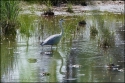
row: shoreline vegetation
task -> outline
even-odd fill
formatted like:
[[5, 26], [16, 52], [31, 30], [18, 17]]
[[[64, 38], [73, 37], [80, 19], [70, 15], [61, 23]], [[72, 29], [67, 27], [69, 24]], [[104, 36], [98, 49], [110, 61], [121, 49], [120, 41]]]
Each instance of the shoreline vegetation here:
[[[62, 4], [58, 4], [58, 6], [55, 6], [49, 3], [38, 3], [40, 4], [36, 3], [28, 4], [27, 2], [21, 1], [20, 6], [21, 4], [21, 8], [22, 12], [21, 10], [20, 14], [33, 14], [41, 16], [41, 14], [44, 15], [44, 12], [48, 10], [48, 11], [52, 12], [53, 10], [54, 15], [74, 15], [72, 14], [80, 15], [84, 13], [90, 12], [93, 11], [104, 12], [108, 12], [120, 14], [124, 14], [124, 1], [99, 1], [79, 2], [79, 3], [77, 2], [76, 4], [69, 2], [65, 3], [65, 2], [60, 3]], [[84, 5], [81, 4], [85, 3], [84, 4]], [[69, 9], [69, 13], [68, 11]]]
[[34, 1], [22, 0], [24, 1], [4, 1], [2, 0], [1, 3], [1, 9], [0, 7], [1, 13], [1, 17], [0, 21], [1, 27], [0, 32], [6, 35], [16, 35], [16, 29], [19, 28], [20, 22], [19, 24], [18, 17], [21, 14], [32, 14], [40, 16], [44, 16], [65, 15], [69, 15], [67, 16], [73, 15], [77, 15], [90, 14], [91, 11], [93, 13], [91, 14], [97, 13], [110, 12], [110, 13], [125, 14], [124, 11], [124, 1], [121, 0], [117, 1], [113, 0], [107, 1], [85, 1], [87, 0], [76, 1], [68, 0], [68, 2], [65, 0], [57, 0], [51, 1], [53, 0], [42, 1], [38, 0]]

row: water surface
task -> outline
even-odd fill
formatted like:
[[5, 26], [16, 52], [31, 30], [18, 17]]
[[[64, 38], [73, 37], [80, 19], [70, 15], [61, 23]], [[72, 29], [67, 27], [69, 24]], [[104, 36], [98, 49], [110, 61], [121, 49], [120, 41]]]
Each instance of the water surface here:
[[[112, 63], [116, 65], [120, 65], [121, 67], [122, 68], [119, 68], [124, 70], [124, 52], [125, 40], [124, 35], [125, 29], [123, 24], [124, 22], [123, 18], [119, 15], [109, 15], [105, 14], [107, 15], [100, 15], [102, 16], [94, 15], [99, 17], [95, 18], [93, 15], [79, 16], [57, 16], [49, 18], [47, 17], [40, 17], [32, 15], [22, 15], [24, 19], [20, 19], [22, 23], [22, 27], [17, 30], [17, 34], [15, 37], [11, 36], [2, 36], [1, 39], [1, 78], [2, 82], [124, 82], [124, 71], [112, 70], [107, 70], [109, 69], [105, 66]], [[64, 34], [60, 42], [57, 46], [57, 48], [55, 45], [51, 51], [50, 46], [40, 46], [40, 42], [44, 40], [49, 36], [53, 34], [60, 33], [60, 29], [58, 23], [58, 22], [60, 18], [68, 19], [70, 20], [66, 20], [64, 24], [63, 23], [65, 33]], [[114, 36], [112, 36], [114, 39], [114, 45], [110, 47], [106, 48], [100, 47], [98, 43], [98, 39], [103, 37], [101, 30], [101, 29], [105, 27], [109, 27], [108, 31], [114, 32]], [[90, 27], [94, 25], [99, 32], [97, 35], [93, 36], [90, 33]], [[87, 23], [86, 26], [78, 26], [78, 21], [85, 19]], [[103, 27], [101, 27], [102, 25], [100, 21], [102, 18], [103, 20]], [[28, 19], [27, 21], [25, 20]]]

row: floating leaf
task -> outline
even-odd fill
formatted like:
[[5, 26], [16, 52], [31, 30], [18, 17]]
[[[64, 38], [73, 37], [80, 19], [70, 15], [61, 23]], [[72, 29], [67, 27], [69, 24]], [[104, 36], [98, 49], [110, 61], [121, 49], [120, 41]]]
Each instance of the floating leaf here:
[[37, 59], [30, 58], [31, 59], [28, 59], [29, 64], [30, 63], [34, 63], [37, 62]]

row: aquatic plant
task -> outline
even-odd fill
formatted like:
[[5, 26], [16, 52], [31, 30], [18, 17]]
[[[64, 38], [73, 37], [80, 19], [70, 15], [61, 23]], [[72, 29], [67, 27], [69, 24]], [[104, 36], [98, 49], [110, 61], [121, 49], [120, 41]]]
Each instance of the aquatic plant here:
[[108, 47], [113, 47], [114, 45], [114, 32], [111, 33], [109, 29], [107, 28], [105, 28], [101, 31], [103, 31], [101, 40], [100, 41], [100, 46], [105, 48]]
[[[71, 2], [74, 4], [86, 4], [86, 0], [49, 0], [53, 6], [58, 6], [62, 3], [66, 3]], [[40, 3], [40, 4], [45, 2], [47, 0], [22, 0], [28, 2], [30, 4], [31, 4], [34, 3], [32, 4], [36, 3]], [[89, 2], [90, 2], [90, 1], [89, 0]]]
[[29, 37], [33, 34], [31, 34], [34, 30], [34, 26], [33, 28], [34, 24], [33, 26], [34, 22], [34, 19], [35, 21], [36, 17], [32, 15], [20, 15], [18, 19], [19, 19], [20, 23], [20, 31], [21, 35], [28, 37]]
[[[112, 47], [115, 45], [114, 42], [114, 30], [113, 32], [111, 26], [112, 28], [112, 24], [111, 23], [107, 23], [107, 19], [108, 21], [109, 19], [106, 18], [108, 17], [104, 15], [93, 15], [94, 18], [91, 19], [93, 19], [93, 23], [95, 23], [92, 25], [97, 24], [96, 26], [98, 30], [98, 46], [105, 48]], [[113, 19], [110, 19], [110, 21], [111, 20]], [[97, 34], [96, 30], [95, 31]]]
[[68, 1], [67, 8], [66, 12], [73, 13], [74, 13], [73, 9], [72, 8], [72, 4], [69, 2]]
[[4, 1], [2, 0], [0, 5], [1, 5], [0, 11], [1, 9], [1, 13], [0, 17], [1, 15], [0, 23], [1, 21], [2, 32], [7, 35], [12, 34], [12, 35], [16, 34], [16, 29], [19, 24], [18, 20], [17, 19], [19, 13], [19, 9], [20, 11], [18, 4], [20, 3], [17, 1], [12, 1], [14, 0], [10, 1], [11, 0], [7, 1]]
[[50, 0], [46, 0], [48, 1], [45, 1], [45, 5], [48, 7], [44, 9], [44, 15], [54, 15], [54, 12], [52, 10], [52, 2], [51, 4]]
[[83, 6], [87, 6], [87, 4], [84, 0], [83, 2], [81, 2], [82, 7]]
[[67, 23], [65, 25], [66, 29], [65, 30], [65, 36], [69, 38], [72, 38], [70, 37], [71, 35], [69, 34], [74, 34], [74, 33], [76, 30], [76, 26], [74, 26], [78, 24], [77, 23], [74, 19], [73, 23], [72, 21], [67, 21]]
[[83, 28], [86, 24], [86, 22], [87, 21], [83, 20], [79, 22], [79, 26], [83, 26]]
[[28, 2], [30, 4], [41, 3], [42, 3], [43, 0], [22, 0]]
[[35, 9], [32, 5], [29, 9], [33, 15], [35, 13]]
[[93, 36], [97, 35], [98, 34], [98, 30], [93, 26], [91, 26], [90, 29], [90, 35]]
[[28, 61], [30, 63], [36, 63], [37, 61], [37, 59], [31, 58], [29, 58]]

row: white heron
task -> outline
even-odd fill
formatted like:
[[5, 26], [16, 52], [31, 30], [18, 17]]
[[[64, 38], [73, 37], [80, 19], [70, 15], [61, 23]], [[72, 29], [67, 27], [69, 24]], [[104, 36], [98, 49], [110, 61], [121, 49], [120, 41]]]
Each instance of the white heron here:
[[62, 24], [64, 21], [65, 20], [61, 19], [60, 18], [59, 23], [61, 30], [60, 34], [55, 34], [50, 36], [46, 39], [39, 45], [43, 45], [41, 46], [45, 45], [51, 45], [52, 48], [52, 45], [57, 45], [59, 42], [63, 34], [63, 28]]

